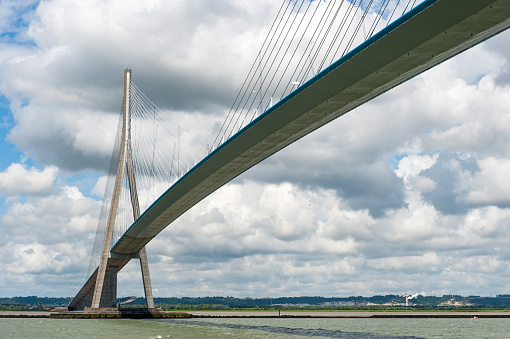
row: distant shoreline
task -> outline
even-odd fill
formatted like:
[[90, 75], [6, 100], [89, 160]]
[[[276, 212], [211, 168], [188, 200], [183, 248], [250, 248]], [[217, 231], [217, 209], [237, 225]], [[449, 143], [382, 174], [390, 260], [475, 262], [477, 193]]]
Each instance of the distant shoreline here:
[[0, 311], [0, 318], [49, 318], [50, 314], [55, 312], [45, 311]]
[[422, 312], [420, 311], [398, 312], [388, 311], [390, 312], [368, 311], [291, 311], [281, 310], [280, 315], [278, 311], [188, 311], [186, 312], [192, 314], [193, 318], [510, 318], [510, 312], [503, 311], [499, 312], [465, 312], [443, 311]]
[[[187, 313], [191, 314], [193, 318], [475, 318], [510, 318], [510, 311], [470, 312], [441, 311], [431, 312], [422, 312], [418, 311], [400, 312], [348, 311], [283, 311], [275, 311], [188, 311]], [[30, 311], [0, 311], [0, 318], [49, 318], [50, 314], [58, 312]]]

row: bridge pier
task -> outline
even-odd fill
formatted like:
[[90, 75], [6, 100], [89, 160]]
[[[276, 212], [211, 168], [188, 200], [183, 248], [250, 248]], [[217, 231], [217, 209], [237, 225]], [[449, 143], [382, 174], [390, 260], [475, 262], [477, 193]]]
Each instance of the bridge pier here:
[[149, 309], [155, 309], [153, 298], [151, 283], [148, 264], [146, 250], [144, 246], [139, 253], [143, 284], [147, 307]]
[[118, 267], [114, 266], [109, 266], [106, 270], [104, 277], [103, 285], [100, 299], [98, 308], [115, 308], [117, 303], [116, 304], [117, 298], [117, 279]]

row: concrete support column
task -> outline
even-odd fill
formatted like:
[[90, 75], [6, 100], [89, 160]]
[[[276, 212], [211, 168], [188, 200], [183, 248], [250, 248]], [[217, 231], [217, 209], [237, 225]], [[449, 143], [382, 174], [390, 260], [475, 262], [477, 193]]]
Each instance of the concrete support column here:
[[125, 169], [127, 148], [127, 123], [129, 111], [129, 90], [131, 74], [131, 70], [126, 69], [124, 73], [124, 87], [123, 110], [123, 121], [121, 142], [121, 146], [118, 164], [113, 194], [111, 203], [103, 246], [97, 276], [91, 307], [92, 309], [101, 307], [101, 302], [106, 274], [108, 266], [108, 260], [110, 256], [110, 249], [119, 201], [123, 177]]
[[117, 279], [118, 267], [111, 266], [107, 269], [103, 286], [103, 292], [101, 296], [101, 299], [99, 307], [102, 308], [111, 308], [116, 307], [117, 295]]
[[[137, 192], [135, 172], [132, 156], [130, 127], [131, 123], [130, 106], [130, 92], [131, 70], [125, 69], [124, 86], [123, 120], [121, 144], [121, 149], [112, 199], [100, 263], [98, 269], [96, 282], [91, 305], [92, 309], [107, 307], [115, 307], [117, 295], [117, 275], [118, 267], [108, 266], [110, 255], [110, 249], [120, 195], [123, 176], [127, 172], [134, 221], [140, 216], [140, 210]], [[146, 252], [145, 246], [139, 253], [145, 296], [148, 308], [154, 308], [154, 304]]]
[[147, 308], [151, 309], [155, 307], [154, 306], [153, 296], [150, 277], [146, 251], [145, 247], [143, 247], [139, 252], [140, 258], [140, 262], [142, 274], [145, 296], [147, 307]]

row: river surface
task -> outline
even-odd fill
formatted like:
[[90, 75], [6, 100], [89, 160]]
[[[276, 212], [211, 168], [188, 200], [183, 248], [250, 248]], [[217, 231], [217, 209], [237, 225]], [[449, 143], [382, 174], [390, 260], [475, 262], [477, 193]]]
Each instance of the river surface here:
[[136, 320], [128, 319], [62, 319], [20, 318], [14, 319], [0, 318], [0, 338], [137, 338], [148, 339], [171, 338], [303, 338], [359, 338], [363, 339], [394, 338], [510, 338], [510, 319], [465, 319], [429, 319], [392, 319], [334, 318], [330, 319], [290, 318], [279, 319], [275, 318], [195, 319]]

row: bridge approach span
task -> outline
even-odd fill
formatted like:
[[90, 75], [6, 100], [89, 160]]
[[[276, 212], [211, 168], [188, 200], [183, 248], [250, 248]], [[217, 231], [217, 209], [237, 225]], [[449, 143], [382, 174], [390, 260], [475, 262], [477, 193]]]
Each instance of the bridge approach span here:
[[139, 217], [111, 249], [112, 254], [125, 255], [136, 253], [173, 221], [197, 203], [226, 183], [266, 158], [309, 133], [403, 82], [508, 28], [510, 24], [510, 0], [427, 0], [391, 24], [294, 91], [217, 148], [194, 167], [169, 189]]

